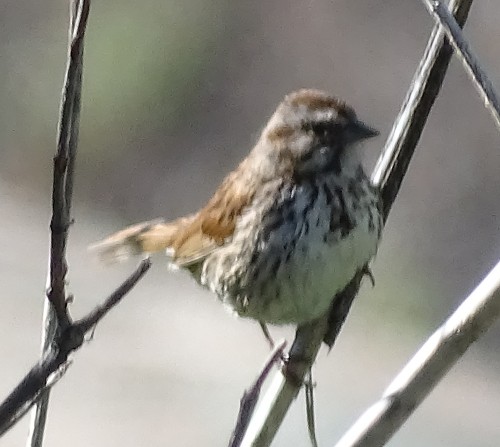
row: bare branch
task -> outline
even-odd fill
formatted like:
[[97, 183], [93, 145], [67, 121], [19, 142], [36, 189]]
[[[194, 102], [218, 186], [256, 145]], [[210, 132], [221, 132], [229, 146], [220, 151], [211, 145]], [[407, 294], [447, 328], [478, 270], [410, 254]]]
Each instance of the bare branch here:
[[[381, 188], [384, 220], [386, 220], [399, 190], [433, 104], [441, 88], [452, 53], [452, 47], [445, 39], [441, 26], [436, 26], [433, 30], [421, 61], [418, 67], [408, 93], [372, 175], [372, 182]], [[348, 286], [346, 291], [333, 299], [332, 314], [312, 324], [299, 327], [291, 350], [289, 368], [294, 372], [290, 375], [287, 371], [276, 375], [248, 429], [242, 444], [244, 446], [261, 447], [270, 445], [289, 407], [299, 391], [305, 375], [312, 365], [324, 339], [330, 346], [334, 343], [360, 285], [364, 272], [360, 271]], [[461, 27], [466, 21], [472, 0], [451, 0], [450, 7]]]
[[28, 373], [4, 401], [0, 405], [0, 434], [2, 434], [15, 423], [19, 420], [19, 415], [25, 413], [27, 407], [33, 405], [40, 393], [47, 388], [47, 381], [50, 376], [66, 364], [69, 354], [81, 347], [85, 340], [85, 334], [90, 331], [111, 308], [118, 304], [123, 297], [131, 290], [150, 268], [151, 264], [150, 260], [146, 259], [141, 262], [138, 267], [106, 300], [78, 322], [71, 324], [59, 333], [48, 351], [42, 358]]
[[104, 316], [131, 290], [151, 266], [151, 262], [149, 258], [142, 261], [136, 271], [129, 276], [103, 303], [92, 310], [88, 315], [74, 323], [73, 326], [79, 329], [82, 333], [86, 333], [95, 327]]
[[[445, 37], [441, 26], [436, 25], [432, 32], [424, 54], [415, 74], [409, 91], [394, 124], [383, 151], [372, 174], [372, 181], [381, 187], [384, 206], [384, 215], [386, 219], [398, 192], [412, 155], [421, 135], [428, 116], [442, 85], [453, 51]], [[451, 0], [449, 7], [461, 27], [465, 24], [473, 0]]]
[[315, 385], [313, 379], [313, 374], [311, 368], [308, 373], [307, 379], [304, 384], [306, 401], [306, 409], [308, 430], [311, 446], [312, 447], [318, 447], [317, 436], [316, 437], [315, 416], [314, 391]]
[[403, 424], [423, 400], [464, 353], [500, 316], [500, 261], [460, 306], [448, 319], [426, 342], [395, 378], [386, 390], [380, 400], [370, 407], [344, 435], [335, 447], [367, 447], [383, 445]]
[[425, 5], [437, 23], [443, 27], [449, 40], [467, 72], [485, 105], [491, 113], [497, 127], [500, 131], [500, 100], [491, 82], [477, 59], [473, 53], [458, 24], [447, 8], [440, 1], [428, 0], [423, 0]]
[[[21, 419], [23, 418], [32, 407], [38, 400], [43, 393], [47, 391], [60, 380], [66, 371], [71, 361], [68, 360], [67, 362], [63, 363], [59, 369], [54, 373], [47, 378], [47, 381], [45, 386], [33, 396], [33, 398], [28, 400], [21, 406], [16, 409], [9, 419], [6, 424], [0, 426], [0, 437], [12, 427]], [[43, 440], [43, 436], [42, 438], [36, 438], [41, 441]], [[29, 437], [29, 442], [31, 439]]]
[[57, 353], [52, 350], [36, 364], [3, 402], [0, 406], [0, 434], [3, 434], [22, 418], [35, 402], [40, 395], [40, 393], [46, 389], [45, 385], [50, 374], [57, 369], [55, 368]]
[[229, 443], [229, 447], [236, 447], [240, 446], [244, 435], [250, 421], [253, 415], [255, 407], [257, 403], [263, 383], [270, 373], [272, 366], [278, 362], [283, 356], [283, 351], [286, 345], [286, 341], [284, 340], [277, 344], [266, 361], [261, 371], [254, 382], [247, 391], [246, 389], [240, 401], [240, 407], [235, 428], [233, 432]]
[[[73, 172], [68, 171], [69, 166], [74, 167], [74, 159], [76, 155], [76, 147], [79, 123], [79, 110], [81, 90], [81, 78], [83, 50], [83, 40], [88, 17], [90, 4], [89, 0], [78, 0], [73, 4], [78, 4], [77, 14], [72, 31], [72, 36], [69, 47], [68, 60], [62, 96], [58, 133], [57, 150], [54, 160], [54, 170], [52, 196], [51, 243], [50, 258], [50, 286], [46, 296], [53, 306], [59, 323], [63, 327], [71, 323], [66, 309], [65, 278], [67, 270], [66, 259], [66, 247], [70, 220], [69, 209], [67, 205], [71, 203], [71, 195], [68, 195], [67, 178], [73, 178]], [[68, 190], [72, 191], [72, 185]]]
[[[79, 131], [80, 103], [82, 82], [84, 37], [90, 8], [90, 0], [73, 0], [71, 4], [71, 14], [67, 63], [64, 84], [61, 99], [57, 141], [57, 150], [53, 161], [52, 216], [50, 225], [51, 235], [46, 299], [44, 305], [42, 336], [42, 354], [49, 350], [58, 329], [63, 329], [71, 324], [71, 319], [67, 310], [65, 287], [65, 280], [67, 271], [66, 248], [69, 227], [71, 223], [71, 211], [74, 171]], [[27, 447], [42, 447], [50, 391], [47, 387], [40, 395], [30, 423], [30, 430], [27, 441]]]

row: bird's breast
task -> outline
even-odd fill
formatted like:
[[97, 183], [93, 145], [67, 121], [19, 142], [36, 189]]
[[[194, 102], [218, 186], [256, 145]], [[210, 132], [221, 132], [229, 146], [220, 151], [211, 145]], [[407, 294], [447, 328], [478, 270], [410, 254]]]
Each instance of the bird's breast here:
[[220, 299], [240, 315], [275, 324], [300, 323], [317, 318], [326, 312], [334, 295], [345, 287], [359, 269], [363, 267], [375, 253], [380, 234], [381, 222], [378, 203], [378, 196], [366, 177], [358, 172], [352, 176], [325, 176], [300, 184], [282, 184], [257, 198], [242, 216], [232, 240], [208, 257], [203, 267], [201, 283], [216, 293]]

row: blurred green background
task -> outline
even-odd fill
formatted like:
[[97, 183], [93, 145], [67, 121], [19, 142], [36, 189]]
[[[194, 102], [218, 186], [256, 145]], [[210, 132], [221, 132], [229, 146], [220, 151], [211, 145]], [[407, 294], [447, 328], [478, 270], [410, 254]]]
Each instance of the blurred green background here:
[[[199, 208], [224, 176], [246, 154], [274, 107], [288, 91], [302, 87], [322, 88], [350, 102], [363, 120], [380, 129], [383, 137], [365, 147], [366, 166], [371, 169], [405, 94], [433, 24], [421, 3], [415, 0], [297, 1], [110, 0], [93, 2], [86, 41], [81, 129], [69, 256], [69, 291], [75, 294], [74, 314], [79, 317], [107, 294], [134, 267], [133, 263], [103, 269], [87, 252], [85, 247], [125, 224], [160, 216], [173, 218]], [[317, 412], [319, 445], [330, 445], [382, 391], [406, 360], [494, 264], [500, 252], [500, 136], [458, 62], [454, 60], [389, 220], [374, 268], [376, 288], [365, 284], [337, 344], [329, 355], [323, 351], [317, 363]], [[97, 329], [94, 340], [76, 355], [77, 360], [53, 393], [47, 429], [47, 446], [121, 445], [225, 445], [232, 429], [241, 395], [268, 353], [256, 323], [235, 319], [184, 274], [167, 272], [166, 261], [159, 255], [150, 274]], [[51, 168], [66, 51], [68, 5], [66, 1], [1, 0], [0, 7], [0, 202], [2, 221], [0, 261], [2, 290], [0, 321], [0, 393], [5, 395], [37, 357], [47, 258]], [[391, 442], [390, 446], [497, 446], [500, 435], [500, 364], [498, 353], [500, 333], [497, 327], [473, 348]], [[465, 31], [495, 85], [500, 86], [500, 5], [495, 0], [484, 0], [474, 5]], [[275, 446], [308, 445], [302, 395], [278, 435]], [[23, 445], [28, 423], [23, 422], [1, 440], [4, 446]], [[294, 336], [291, 328], [273, 329], [276, 338]]]

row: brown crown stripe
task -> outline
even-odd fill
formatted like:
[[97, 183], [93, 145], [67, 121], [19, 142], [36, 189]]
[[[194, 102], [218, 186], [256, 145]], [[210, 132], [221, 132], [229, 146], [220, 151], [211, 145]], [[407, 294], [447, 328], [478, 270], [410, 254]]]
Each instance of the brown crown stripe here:
[[332, 108], [336, 109], [339, 114], [349, 118], [354, 115], [353, 109], [344, 102], [323, 92], [316, 90], [306, 90], [300, 90], [286, 97], [284, 100], [294, 107], [304, 106], [311, 110], [316, 110]]

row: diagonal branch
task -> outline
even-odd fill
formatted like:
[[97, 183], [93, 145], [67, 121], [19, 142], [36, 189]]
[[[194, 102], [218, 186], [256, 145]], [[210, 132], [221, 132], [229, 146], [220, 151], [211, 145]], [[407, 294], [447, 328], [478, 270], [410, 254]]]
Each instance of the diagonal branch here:
[[149, 269], [151, 265], [149, 258], [142, 261], [137, 269], [100, 305], [96, 307], [84, 317], [73, 324], [73, 327], [82, 333], [86, 333], [95, 327], [113, 307], [117, 305], [121, 300], [136, 284]]
[[473, 342], [477, 340], [500, 316], [500, 261], [460, 306], [426, 342], [395, 378], [385, 391], [381, 399], [374, 404], [357, 420], [336, 445], [336, 447], [367, 447], [384, 445], [401, 426]]
[[[411, 86], [393, 126], [383, 151], [372, 174], [372, 181], [381, 187], [384, 206], [384, 216], [387, 217], [398, 192], [412, 155], [419, 140], [431, 109], [440, 90], [453, 52], [452, 48], [445, 38], [441, 26], [434, 26], [425, 51], [414, 77]], [[461, 28], [465, 23], [473, 0], [451, 0], [449, 7]]]
[[[401, 185], [433, 104], [441, 88], [452, 53], [452, 46], [446, 41], [441, 26], [436, 26], [432, 32], [427, 46], [402, 107], [372, 175], [372, 182], [381, 188], [384, 220], [386, 220]], [[286, 375], [281, 372], [276, 375], [257, 412], [252, 420], [241, 445], [246, 446], [261, 447], [270, 445], [289, 408], [299, 391], [304, 378], [314, 361], [323, 339], [331, 346], [335, 341], [345, 320], [359, 288], [363, 274], [360, 270], [344, 292], [335, 297], [331, 315], [316, 322], [298, 328], [290, 353]], [[466, 21], [472, 0], [451, 0], [450, 7], [461, 27]], [[328, 331], [329, 326], [334, 329]]]
[[491, 82], [475, 56], [471, 50], [469, 45], [462, 32], [461, 28], [445, 6], [440, 1], [430, 0], [423, 0], [425, 5], [437, 23], [442, 26], [450, 42], [481, 97], [485, 105], [491, 113], [497, 127], [500, 131], [500, 100]]
[[54, 381], [47, 385], [50, 376], [66, 366], [70, 354], [82, 346], [85, 340], [85, 334], [92, 330], [95, 325], [106, 315], [109, 310], [119, 303], [124, 296], [131, 290], [150, 268], [151, 262], [147, 259], [141, 262], [138, 267], [104, 302], [85, 317], [69, 326], [59, 333], [50, 348], [0, 405], [0, 436], [17, 422], [27, 409], [35, 403], [41, 392], [48, 390]]
[[39, 392], [35, 393], [34, 397], [25, 402], [20, 408], [16, 409], [6, 423], [0, 426], [0, 437], [12, 427], [21, 419], [25, 416], [39, 398], [41, 394], [49, 389], [59, 381], [62, 377], [71, 363], [72, 362], [68, 360], [65, 364], [60, 367], [59, 370], [52, 374], [47, 380], [45, 387], [41, 388]]
[[247, 390], [245, 390], [240, 402], [240, 407], [235, 428], [231, 436], [229, 447], [235, 447], [239, 446], [250, 421], [256, 405], [263, 385], [270, 372], [273, 365], [280, 361], [283, 356], [283, 351], [286, 345], [286, 341], [283, 340], [275, 346], [275, 347], [264, 364], [263, 368], [255, 380]]

